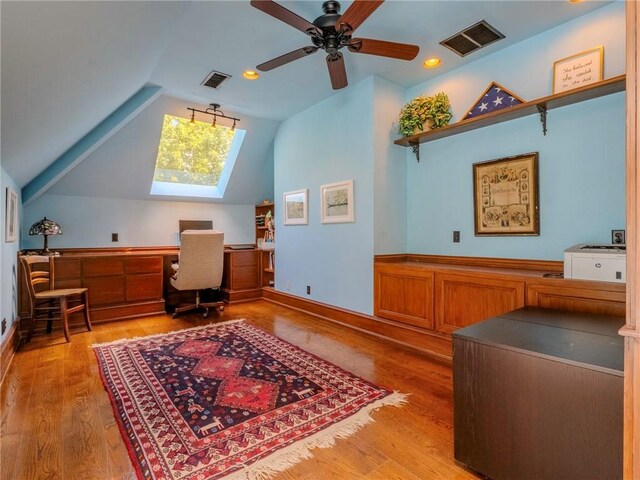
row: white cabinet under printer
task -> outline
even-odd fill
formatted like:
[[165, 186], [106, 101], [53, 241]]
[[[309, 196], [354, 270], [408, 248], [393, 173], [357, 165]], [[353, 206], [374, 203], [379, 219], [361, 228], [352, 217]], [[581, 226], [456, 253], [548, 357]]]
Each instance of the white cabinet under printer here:
[[564, 277], [567, 278], [622, 283], [626, 283], [626, 248], [624, 245], [592, 244], [579, 244], [565, 250], [564, 255]]

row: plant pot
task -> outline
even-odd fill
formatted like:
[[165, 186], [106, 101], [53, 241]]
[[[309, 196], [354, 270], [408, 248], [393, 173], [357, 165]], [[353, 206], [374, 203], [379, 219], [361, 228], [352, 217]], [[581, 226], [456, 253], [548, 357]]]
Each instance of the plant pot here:
[[413, 133], [414, 135], [419, 134], [432, 129], [433, 124], [433, 120], [432, 119], [428, 119], [424, 122], [422, 130], [418, 127], [415, 127]]

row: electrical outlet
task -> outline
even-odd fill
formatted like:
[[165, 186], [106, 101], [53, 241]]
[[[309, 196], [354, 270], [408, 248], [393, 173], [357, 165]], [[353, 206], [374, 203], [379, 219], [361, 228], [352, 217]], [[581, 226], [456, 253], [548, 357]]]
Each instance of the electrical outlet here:
[[1, 333], [3, 336], [5, 332], [7, 327], [6, 318], [3, 318], [1, 324]]
[[311, 286], [307, 285], [306, 290], [306, 292], [309, 296], [311, 293]]
[[290, 289], [290, 282], [288, 279], [285, 283], [285, 290], [289, 291]]
[[453, 231], [453, 243], [459, 243], [460, 241], [460, 231]]
[[112, 242], [118, 242], [119, 240], [119, 234], [117, 233], [112, 233], [111, 238], [112, 236]]

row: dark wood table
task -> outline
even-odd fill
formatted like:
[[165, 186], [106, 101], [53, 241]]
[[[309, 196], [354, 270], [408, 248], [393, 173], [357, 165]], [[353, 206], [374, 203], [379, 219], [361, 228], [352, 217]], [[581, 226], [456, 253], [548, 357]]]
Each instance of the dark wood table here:
[[623, 376], [623, 339], [617, 333], [625, 318], [525, 307], [453, 332], [454, 416], [455, 458], [470, 468], [496, 480], [558, 480], [608, 480], [622, 478]]

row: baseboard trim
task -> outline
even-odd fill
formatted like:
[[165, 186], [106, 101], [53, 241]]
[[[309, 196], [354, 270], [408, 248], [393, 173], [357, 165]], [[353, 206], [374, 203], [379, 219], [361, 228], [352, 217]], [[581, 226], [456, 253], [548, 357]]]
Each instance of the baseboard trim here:
[[452, 357], [452, 343], [450, 337], [437, 333], [424, 331], [418, 328], [400, 324], [393, 321], [356, 312], [277, 291], [272, 288], [264, 288], [262, 299], [315, 316], [334, 323], [349, 327], [367, 334], [407, 347], [417, 350], [437, 360], [450, 364]]
[[12, 324], [6, 337], [4, 342], [2, 344], [0, 351], [0, 386], [3, 382], [6, 374], [18, 348], [20, 343], [20, 332], [19, 327], [20, 319], [16, 318]]

